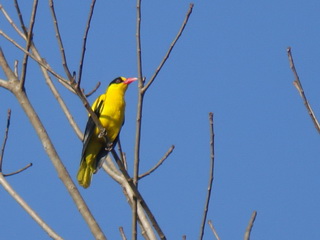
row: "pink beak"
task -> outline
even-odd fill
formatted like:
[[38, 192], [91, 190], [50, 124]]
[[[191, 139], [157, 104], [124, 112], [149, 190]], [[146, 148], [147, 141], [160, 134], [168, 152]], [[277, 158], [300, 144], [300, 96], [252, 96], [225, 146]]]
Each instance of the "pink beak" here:
[[137, 78], [127, 78], [124, 82], [125, 84], [129, 84], [139, 79]]

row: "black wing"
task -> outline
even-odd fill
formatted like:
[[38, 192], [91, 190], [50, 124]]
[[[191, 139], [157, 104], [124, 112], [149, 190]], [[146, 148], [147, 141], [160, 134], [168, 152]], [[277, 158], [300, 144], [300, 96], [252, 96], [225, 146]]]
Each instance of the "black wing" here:
[[[96, 127], [94, 122], [91, 117], [89, 117], [86, 126], [83, 141], [83, 143], [82, 158], [93, 133], [95, 128]], [[94, 112], [98, 118], [100, 117], [102, 108], [103, 108], [104, 102], [104, 98], [102, 94], [96, 101], [98, 101], [93, 104]]]

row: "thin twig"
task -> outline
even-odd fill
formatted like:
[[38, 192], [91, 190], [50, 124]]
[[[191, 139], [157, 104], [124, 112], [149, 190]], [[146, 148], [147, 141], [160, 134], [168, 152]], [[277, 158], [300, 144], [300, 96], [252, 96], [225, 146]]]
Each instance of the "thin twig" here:
[[[54, 76], [58, 79], [57, 80], [69, 90], [74, 93], [76, 92], [73, 89], [70, 85], [68, 81], [51, 69], [51, 67], [46, 63], [44, 63], [43, 58], [41, 58], [34, 44], [31, 45], [31, 49], [34, 53], [36, 55], [34, 55], [27, 51], [15, 41], [6, 34], [0, 29], [0, 34], [25, 54], [26, 54], [39, 64], [39, 65], [43, 67], [48, 71]], [[17, 0], [15, 0], [16, 7], [21, 25], [24, 30], [23, 32], [19, 29], [2, 6], [0, 4], [0, 9], [3, 14], [7, 20], [17, 33], [26, 41], [27, 41], [26, 34], [27, 31], [23, 21], [19, 6]]]
[[77, 83], [78, 87], [80, 87], [82, 75], [83, 64], [85, 55], [86, 48], [86, 44], [89, 30], [90, 29], [90, 25], [93, 14], [95, 4], [96, 0], [92, 0], [92, 3], [91, 3], [89, 15], [86, 27], [83, 39], [83, 43], [81, 57], [79, 66], [78, 77]]
[[211, 151], [210, 158], [211, 159], [210, 163], [210, 167], [209, 180], [208, 185], [206, 202], [205, 203], [203, 216], [202, 223], [200, 229], [200, 231], [199, 240], [202, 240], [203, 238], [205, 225], [207, 216], [207, 211], [208, 213], [210, 199], [211, 195], [212, 185], [214, 177], [214, 138], [215, 134], [214, 133], [213, 118], [213, 114], [211, 111], [209, 114], [210, 135], [210, 147]]
[[169, 57], [175, 45], [179, 39], [183, 32], [188, 22], [190, 16], [192, 12], [194, 4], [192, 2], [189, 6], [189, 8], [183, 23], [178, 33], [173, 41], [170, 46], [167, 52], [162, 61], [156, 70], [154, 74], [146, 85], [142, 90], [144, 92], [148, 89], [155, 79], [165, 63]]
[[[143, 97], [144, 95], [142, 90], [144, 85], [142, 69], [141, 43], [141, 0], [137, 0], [136, 7], [136, 39], [137, 61], [138, 83], [138, 102], [137, 109], [136, 130], [135, 143], [134, 158], [133, 181], [137, 188], [138, 188], [140, 158], [141, 130], [142, 113]], [[137, 201], [134, 197], [132, 207], [132, 240], [137, 240]]]
[[252, 228], [257, 214], [256, 210], [255, 212], [254, 210], [251, 216], [250, 220], [245, 232], [244, 239], [245, 240], [249, 240], [250, 238]]
[[[96, 92], [96, 90], [100, 87], [101, 83], [100, 81], [96, 84], [95, 88], [88, 93], [85, 94], [85, 95], [87, 98], [91, 96], [92, 94]], [[82, 91], [84, 91], [83, 89]]]
[[213, 233], [217, 240], [221, 240], [220, 239], [218, 235], [217, 232], [214, 227], [211, 220], [209, 220], [208, 223]]
[[161, 158], [155, 166], [145, 173], [140, 175], [139, 178], [140, 179], [151, 174], [153, 172], [160, 166], [162, 165], [162, 164], [169, 156], [173, 151], [175, 147], [176, 146], [172, 145], [162, 158]]
[[294, 85], [297, 89], [300, 95], [303, 100], [304, 104], [307, 109], [308, 113], [310, 116], [313, 122], [316, 129], [317, 129], [318, 133], [320, 133], [320, 126], [319, 122], [316, 117], [314, 112], [308, 101], [301, 83], [297, 72], [294, 63], [293, 58], [291, 52], [291, 47], [288, 47], [287, 50], [288, 57], [290, 65], [290, 67], [294, 75], [295, 79], [293, 83]]
[[7, 174], [3, 174], [4, 177], [7, 177], [12, 176], [24, 171], [33, 165], [34, 164], [30, 163], [29, 164], [22, 168], [14, 172]]
[[17, 192], [15, 192], [15, 191], [8, 182], [7, 182], [2, 173], [0, 173], [0, 183], [4, 188], [20, 205], [39, 225], [52, 239], [60, 240], [64, 239], [60, 236], [48, 225], [46, 223], [28, 204], [24, 201], [22, 197], [19, 196]]
[[7, 121], [5, 133], [3, 142], [1, 150], [0, 159], [0, 172], [2, 172], [2, 167], [3, 159], [5, 148], [7, 142], [9, 130], [10, 125], [11, 113], [11, 109], [8, 109], [7, 114]]
[[24, 33], [27, 37], [27, 32], [28, 32], [26, 28], [25, 27], [25, 26], [21, 12], [19, 5], [17, 0], [14, 0], [15, 4], [15, 6], [19, 19], [21, 25]]
[[[29, 43], [31, 44], [31, 48], [34, 55], [31, 56], [40, 66], [45, 79], [47, 83], [55, 98], [56, 98], [68, 120], [71, 126], [74, 130], [77, 135], [81, 140], [83, 139], [83, 135], [81, 131], [70, 112], [67, 106], [60, 95], [53, 83], [48, 72], [51, 72], [55, 77], [55, 74], [51, 71], [48, 68], [49, 65], [47, 63], [39, 54], [36, 48], [33, 43]], [[26, 27], [23, 20], [20, 10], [18, 2], [16, 0], [16, 8], [18, 12], [19, 17], [22, 30], [23, 29], [24, 29], [25, 35], [29, 33], [26, 32]], [[70, 87], [68, 82], [65, 80], [61, 83], [71, 91], [74, 92], [74, 90]], [[29, 50], [24, 53], [29, 56]], [[10, 17], [6, 14], [7, 18], [9, 22]], [[12, 21], [11, 25], [15, 27], [15, 25]], [[58, 80], [60, 79], [56, 76]], [[17, 29], [16, 27], [13, 28]]]
[[121, 141], [120, 140], [120, 136], [118, 136], [118, 143], [117, 141], [119, 156], [120, 154], [120, 158], [123, 163], [126, 170], [127, 170], [127, 163], [125, 159], [125, 155], [122, 149]]
[[62, 64], [65, 72], [70, 82], [71, 80], [72, 82], [73, 78], [69, 70], [68, 66], [64, 49], [63, 43], [61, 37], [60, 31], [59, 30], [58, 21], [55, 13], [54, 4], [53, 0], [49, 0], [49, 4], [51, 12], [53, 19], [56, 35], [57, 40], [60, 48], [60, 51], [62, 59]]
[[119, 227], [119, 229], [122, 240], [127, 240], [127, 239], [124, 232], [123, 227]]
[[[0, 34], [15, 46], [34, 60], [42, 67], [43, 67], [48, 71], [54, 76], [56, 77], [59, 82], [69, 90], [74, 93], [76, 93], [75, 92], [68, 82], [68, 81], [54, 71], [48, 64], [43, 62], [43, 59], [40, 60], [35, 56], [29, 52], [27, 51], [15, 41], [6, 34], [1, 30], [0, 29]], [[35, 51], [35, 48], [32, 44], [31, 49], [32, 47]], [[37, 54], [38, 56], [38, 53]]]
[[[33, 31], [35, 20], [37, 9], [38, 4], [38, 0], [34, 0], [31, 16], [30, 21], [28, 32], [25, 32], [27, 40], [26, 41], [26, 51], [30, 52], [29, 51], [30, 47], [31, 47], [33, 35]], [[23, 88], [24, 88], [25, 81], [26, 77], [27, 65], [29, 56], [27, 55], [29, 54], [24, 54], [24, 57], [22, 63], [22, 69], [20, 81], [20, 87]]]

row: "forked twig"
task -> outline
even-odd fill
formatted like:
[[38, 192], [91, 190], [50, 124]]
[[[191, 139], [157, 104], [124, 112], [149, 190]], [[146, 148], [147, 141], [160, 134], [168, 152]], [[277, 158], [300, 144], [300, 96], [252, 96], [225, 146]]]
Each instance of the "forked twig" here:
[[249, 240], [250, 238], [251, 231], [257, 214], [256, 210], [255, 212], [254, 210], [251, 216], [250, 220], [245, 232], [244, 239], [245, 240]]
[[[61, 76], [54, 71], [47, 63], [44, 63], [43, 59], [39, 60], [36, 56], [27, 51], [15, 41], [1, 30], [0, 29], [0, 34], [20, 50], [24, 53], [26, 54], [39, 64], [42, 68], [43, 67], [54, 76], [58, 79], [59, 82], [69, 90], [74, 93], [76, 93], [75, 92], [72, 87], [70, 87], [69, 83]], [[33, 47], [32, 45], [31, 47]]]
[[204, 231], [209, 205], [211, 195], [212, 185], [214, 177], [214, 138], [215, 134], [214, 133], [213, 118], [213, 114], [211, 111], [209, 114], [210, 135], [210, 147], [211, 151], [210, 158], [211, 159], [210, 164], [210, 169], [208, 186], [207, 191], [207, 196], [204, 208], [204, 210], [202, 222], [200, 229], [200, 231], [199, 240], [202, 240], [203, 238]]
[[173, 151], [175, 147], [176, 146], [172, 145], [162, 158], [159, 160], [157, 164], [148, 171], [143, 174], [140, 175], [139, 178], [140, 179], [151, 174], [153, 172], [160, 166], [162, 165], [162, 164], [169, 156]]
[[294, 63], [293, 58], [291, 52], [291, 47], [288, 47], [287, 50], [288, 57], [290, 65], [290, 67], [294, 75], [295, 79], [293, 83], [294, 85], [297, 89], [300, 95], [303, 100], [304, 104], [307, 109], [308, 113], [310, 116], [313, 122], [316, 129], [317, 129], [318, 133], [320, 133], [320, 126], [319, 122], [316, 117], [314, 112], [308, 101], [301, 83], [297, 72]]
[[11, 113], [11, 109], [8, 109], [7, 114], [7, 121], [5, 133], [3, 142], [1, 150], [0, 159], [0, 172], [2, 172], [2, 167], [3, 159], [5, 148], [7, 142], [8, 136], [10, 125]]
[[[37, 9], [38, 4], [38, 0], [34, 0], [31, 16], [30, 21], [28, 32], [25, 32], [26, 38], [27, 38], [26, 42], [26, 51], [29, 51], [30, 48], [32, 43], [33, 33], [33, 28], [34, 26]], [[24, 54], [24, 56], [22, 64], [22, 69], [20, 81], [20, 85], [23, 89], [25, 83], [27, 67], [28, 57], [30, 57], [26, 54]]]
[[213, 233], [217, 240], [220, 240], [220, 237], [219, 237], [217, 232], [214, 227], [211, 220], [209, 220], [208, 223]]

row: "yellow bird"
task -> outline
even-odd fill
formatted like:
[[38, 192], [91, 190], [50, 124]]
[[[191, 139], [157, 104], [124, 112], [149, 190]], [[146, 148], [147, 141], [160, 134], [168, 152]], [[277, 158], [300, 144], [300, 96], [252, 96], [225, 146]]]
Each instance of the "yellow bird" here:
[[85, 188], [89, 187], [91, 182], [92, 174], [97, 172], [97, 171], [101, 166], [111, 147], [112, 148], [116, 145], [121, 128], [124, 122], [125, 110], [125, 93], [130, 83], [137, 80], [137, 78], [130, 78], [118, 77], [110, 83], [105, 93], [98, 97], [92, 105], [92, 109], [99, 119], [102, 125], [106, 130], [107, 134], [108, 144], [105, 143], [103, 139], [98, 137], [99, 133], [99, 129], [95, 125], [91, 117], [89, 117], [86, 127], [83, 142], [83, 147], [80, 167], [77, 175], [77, 179], [80, 185]]

